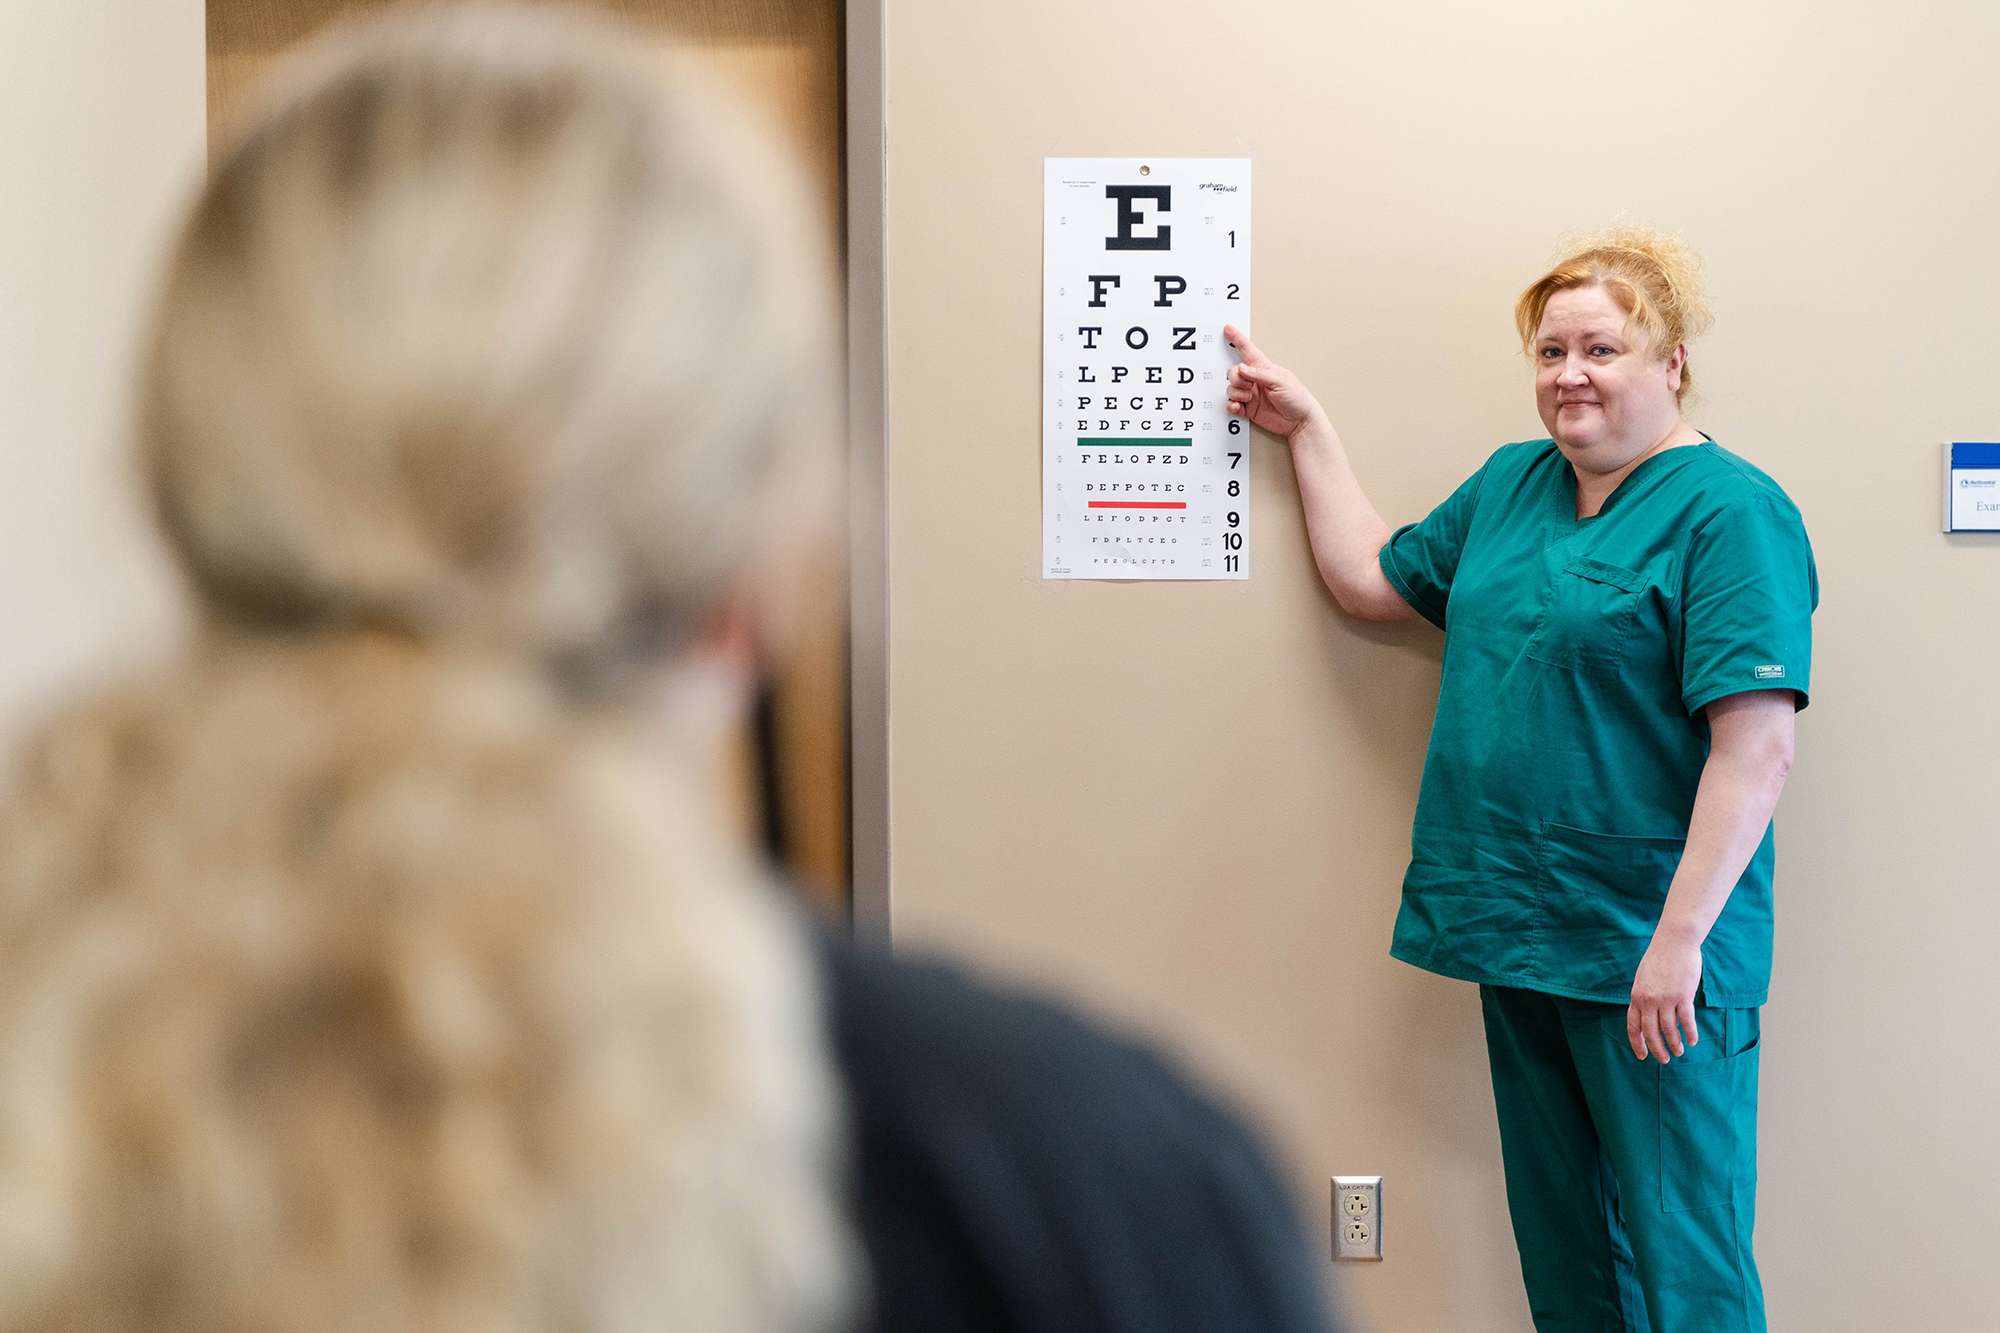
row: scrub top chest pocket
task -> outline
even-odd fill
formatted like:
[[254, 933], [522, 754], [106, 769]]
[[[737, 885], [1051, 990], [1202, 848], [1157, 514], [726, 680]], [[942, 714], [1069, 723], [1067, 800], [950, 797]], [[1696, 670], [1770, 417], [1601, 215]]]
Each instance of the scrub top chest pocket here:
[[1644, 577], [1633, 570], [1586, 557], [1573, 557], [1554, 575], [1542, 617], [1528, 644], [1528, 657], [1555, 666], [1598, 675], [1615, 675], [1621, 672], [1645, 585]]

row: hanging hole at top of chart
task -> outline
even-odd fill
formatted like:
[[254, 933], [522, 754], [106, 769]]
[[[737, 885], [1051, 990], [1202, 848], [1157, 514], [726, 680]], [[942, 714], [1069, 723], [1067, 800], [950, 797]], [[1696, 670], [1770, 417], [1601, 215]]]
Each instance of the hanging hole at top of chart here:
[[1146, 176], [1150, 175], [1150, 165], [1142, 164], [1139, 171], [1142, 176]]

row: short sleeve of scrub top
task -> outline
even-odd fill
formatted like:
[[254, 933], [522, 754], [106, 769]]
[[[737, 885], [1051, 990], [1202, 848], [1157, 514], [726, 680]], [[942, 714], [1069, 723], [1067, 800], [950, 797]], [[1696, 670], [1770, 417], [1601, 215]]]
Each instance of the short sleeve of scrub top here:
[[1816, 569], [1796, 510], [1756, 494], [1733, 502], [1701, 526], [1690, 539], [1682, 588], [1683, 643], [1681, 655], [1681, 697], [1691, 716], [1720, 697], [1757, 689], [1794, 690], [1797, 709], [1807, 706], [1811, 653], [1810, 617], [1818, 602]]
[[1450, 592], [1488, 467], [1484, 465], [1420, 522], [1404, 524], [1394, 531], [1379, 553], [1379, 562], [1386, 576], [1407, 603], [1438, 628], [1444, 629]]

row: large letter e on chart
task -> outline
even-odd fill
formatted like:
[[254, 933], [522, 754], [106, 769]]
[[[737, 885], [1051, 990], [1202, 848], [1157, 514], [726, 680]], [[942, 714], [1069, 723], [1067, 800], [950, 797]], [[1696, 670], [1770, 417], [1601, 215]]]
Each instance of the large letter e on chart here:
[[1134, 228], [1144, 222], [1134, 202], [1139, 199], [1151, 199], [1158, 213], [1170, 213], [1170, 187], [1165, 185], [1108, 185], [1106, 196], [1118, 202], [1117, 235], [1107, 238], [1106, 250], [1170, 250], [1171, 226], [1156, 224], [1156, 235], [1149, 237], [1134, 236]]

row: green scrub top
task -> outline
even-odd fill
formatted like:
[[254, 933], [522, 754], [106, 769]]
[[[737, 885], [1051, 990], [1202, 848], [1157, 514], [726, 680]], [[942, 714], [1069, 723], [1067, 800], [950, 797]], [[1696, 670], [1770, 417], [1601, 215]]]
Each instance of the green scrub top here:
[[[1772, 478], [1712, 442], [1660, 451], [1629, 473], [1594, 518], [1576, 518], [1574, 471], [1550, 439], [1505, 445], [1424, 520], [1396, 530], [1378, 556], [1387, 578], [1414, 609], [1445, 631], [1441, 684], [1391, 955], [1447, 977], [1624, 1005], [1681, 857], [1708, 745], [1705, 705], [1739, 691], [1785, 689], [1807, 706], [1811, 614], [1818, 601], [1816, 568], [1799, 511]], [[1769, 828], [1704, 944], [1700, 1003], [1737, 1009], [1765, 1002], [1771, 961], [1773, 840]]]

